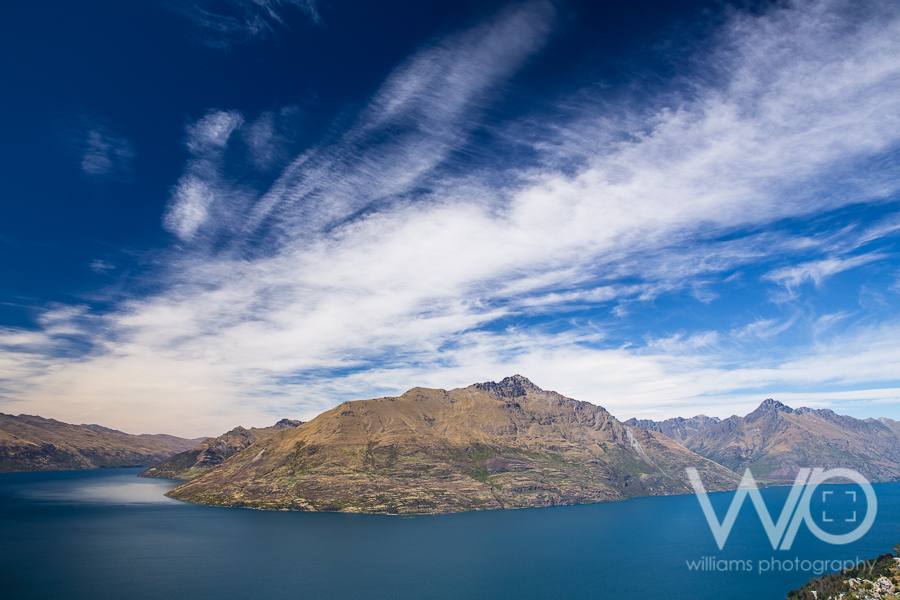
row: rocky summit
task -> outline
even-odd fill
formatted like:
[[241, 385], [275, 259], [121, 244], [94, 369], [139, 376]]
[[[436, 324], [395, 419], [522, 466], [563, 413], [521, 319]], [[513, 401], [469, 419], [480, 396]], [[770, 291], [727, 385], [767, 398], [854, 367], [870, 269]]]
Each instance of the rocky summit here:
[[641, 496], [687, 493], [692, 489], [684, 474], [685, 467], [696, 467], [710, 490], [735, 489], [737, 474], [692, 452], [662, 434], [621, 423], [601, 407], [543, 390], [519, 374], [502, 380], [451, 390], [414, 388], [400, 396], [346, 402], [295, 428], [286, 428], [243, 449], [209, 471], [170, 492], [170, 497], [203, 504], [271, 509], [416, 514], [602, 502]]

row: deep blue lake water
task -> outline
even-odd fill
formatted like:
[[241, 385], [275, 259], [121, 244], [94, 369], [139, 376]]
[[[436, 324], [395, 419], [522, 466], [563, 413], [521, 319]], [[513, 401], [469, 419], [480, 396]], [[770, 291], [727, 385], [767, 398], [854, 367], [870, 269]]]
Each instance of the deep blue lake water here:
[[[167, 499], [162, 494], [178, 482], [138, 478], [136, 469], [0, 474], [0, 598], [86, 598], [95, 599], [188, 598], [233, 599], [317, 598], [438, 599], [476, 598], [607, 599], [644, 598], [740, 600], [782, 599], [817, 573], [802, 569], [803, 561], [865, 559], [888, 551], [900, 541], [900, 483], [874, 484], [879, 506], [875, 524], [863, 538], [851, 544], [836, 547], [820, 541], [802, 524], [790, 550], [773, 550], [749, 499], [743, 506], [723, 550], [719, 550], [695, 495], [648, 498], [603, 504], [411, 517], [317, 513], [270, 512], [198, 506]], [[813, 515], [825, 508], [836, 523], [852, 517], [854, 486], [829, 485], [828, 507], [812, 502]], [[690, 570], [688, 563], [709, 556], [740, 562], [724, 571]], [[761, 491], [776, 518], [788, 495], [789, 488], [770, 488]], [[724, 516], [734, 493], [709, 495], [720, 519]]]

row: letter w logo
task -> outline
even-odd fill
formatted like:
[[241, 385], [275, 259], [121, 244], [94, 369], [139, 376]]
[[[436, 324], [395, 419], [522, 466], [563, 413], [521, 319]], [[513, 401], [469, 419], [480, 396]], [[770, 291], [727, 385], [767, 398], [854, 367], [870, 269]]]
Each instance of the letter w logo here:
[[[806, 468], [800, 469], [785, 505], [776, 523], [772, 518], [757, 487], [756, 482], [749, 469], [746, 470], [723, 521], [719, 522], [696, 469], [689, 467], [686, 471], [720, 550], [723, 548], [745, 499], [749, 495], [762, 523], [773, 549], [777, 549], [803, 492], [803, 487], [809, 478], [810, 470]], [[789, 549], [800, 522], [796, 519], [796, 526], [792, 526], [788, 536], [782, 541], [781, 550]], [[803, 515], [799, 515], [799, 520], [803, 520]]]
[[[746, 470], [725, 517], [720, 524], [696, 469], [689, 467], [686, 471], [720, 550], [723, 548], [745, 499], [749, 495], [764, 527], [773, 549], [785, 550], [789, 550], [801, 523], [805, 521], [809, 530], [822, 541], [836, 545], [849, 543], [858, 540], [871, 528], [877, 513], [877, 498], [870, 482], [858, 472], [844, 468], [837, 468], [826, 471], [818, 467], [812, 471], [804, 467], [800, 470], [776, 524], [771, 517], [749, 469]], [[865, 517], [853, 531], [841, 534], [829, 533], [820, 528], [811, 515], [810, 502], [817, 486], [830, 479], [848, 479], [860, 486], [865, 496], [867, 505]]]

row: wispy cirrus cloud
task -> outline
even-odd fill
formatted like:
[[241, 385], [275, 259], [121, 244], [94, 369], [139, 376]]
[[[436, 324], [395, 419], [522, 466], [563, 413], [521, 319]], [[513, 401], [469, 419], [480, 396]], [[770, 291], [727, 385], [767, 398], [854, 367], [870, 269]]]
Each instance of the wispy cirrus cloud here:
[[114, 269], [115, 265], [105, 260], [101, 259], [95, 259], [89, 264], [89, 268], [93, 271], [97, 273], [105, 273]]
[[250, 161], [257, 170], [264, 173], [269, 172], [289, 162], [292, 157], [288, 154], [288, 148], [291, 144], [291, 137], [298, 135], [298, 122], [302, 117], [302, 112], [297, 106], [288, 106], [276, 111], [265, 111], [253, 121], [246, 124], [241, 130], [243, 140], [248, 150]]
[[220, 48], [227, 48], [233, 44], [247, 42], [257, 39], [262, 39], [275, 34], [278, 28], [286, 28], [285, 13], [291, 10], [300, 10], [314, 23], [321, 24], [322, 20], [317, 7], [317, 0], [190, 0], [182, 3], [173, 4], [172, 9], [186, 16], [204, 32], [203, 42], [210, 46]]
[[210, 218], [210, 211], [223, 205], [228, 206], [228, 198], [233, 192], [221, 172], [221, 160], [233, 132], [243, 124], [243, 116], [236, 111], [211, 111], [200, 120], [187, 126], [186, 146], [193, 156], [174, 190], [169, 208], [163, 220], [164, 226], [184, 240], [193, 238], [198, 229]]
[[768, 274], [764, 277], [784, 286], [795, 297], [797, 287], [807, 281], [811, 282], [817, 286], [821, 286], [824, 281], [834, 275], [874, 261], [887, 258], [883, 253], [874, 252], [866, 254], [844, 258], [831, 258], [804, 263], [789, 267], [783, 267]]
[[[219, 415], [223, 428], [240, 414], [256, 419], [293, 409], [307, 417], [343, 398], [399, 392], [413, 384], [450, 387], [519, 372], [570, 395], [603, 404], [621, 416], [655, 410], [658, 417], [689, 413], [694, 407], [804, 386], [895, 389], [896, 326], [849, 325], [826, 344], [812, 339], [813, 316], [759, 310], [737, 313], [720, 325], [648, 337], [640, 322], [673, 295], [690, 294], [709, 312], [720, 294], [820, 280], [872, 264], [872, 256], [898, 260], [889, 242], [897, 237], [891, 214], [871, 227], [807, 223], [853, 207], [892, 205], [900, 184], [893, 157], [900, 148], [900, 62], [895, 51], [900, 11], [890, 2], [801, 1], [773, 7], [762, 15], [736, 13], [687, 67], [704, 71], [688, 92], [681, 80], [666, 90], [608, 98], [582, 92], [573, 115], [571, 98], [556, 98], [566, 111], [540, 111], [523, 122], [491, 122], [504, 144], [523, 145], [532, 159], [511, 169], [505, 161], [465, 161], [471, 131], [485, 120], [484, 107], [553, 33], [553, 7], [543, 3], [516, 5], [482, 24], [424, 47], [396, 69], [346, 130], [297, 156], [265, 190], [242, 181], [225, 158], [242, 138], [252, 154], [266, 145], [266, 116], [250, 119], [236, 111], [211, 111], [189, 127], [186, 142], [192, 156], [173, 192], [163, 223], [178, 238], [158, 276], [159, 293], [132, 298], [101, 319], [104, 327], [74, 327], [95, 343], [82, 360], [60, 360], [53, 371], [27, 367], [51, 361], [39, 338], [17, 346], [20, 397], [38, 405], [66, 389], [73, 411], [111, 403], [113, 386], [136, 403], [158, 393], [189, 427]], [[801, 325], [808, 328], [805, 347], [777, 346], [778, 338]], [[565, 317], [546, 320], [546, 306], [568, 306]], [[765, 361], [746, 349], [770, 344]], [[829, 362], [845, 360], [855, 368], [829, 370]]]
[[[260, 198], [247, 198], [244, 207], [231, 203], [226, 216], [205, 221], [211, 235], [253, 237], [260, 228], [270, 228], [270, 243], [311, 232], [319, 232], [381, 202], [394, 203], [419, 186], [428, 186], [436, 168], [464, 143], [494, 89], [513, 75], [532, 54], [541, 48], [551, 31], [555, 12], [548, 2], [533, 2], [508, 9], [490, 21], [421, 50], [391, 73], [356, 121], [336, 142], [313, 148], [297, 157]], [[258, 119], [251, 129], [263, 127]]]
[[80, 168], [85, 175], [92, 178], [99, 179], [126, 181], [131, 179], [133, 162], [136, 157], [136, 153], [133, 145], [129, 140], [113, 131], [97, 119], [83, 117], [78, 127], [71, 128], [69, 135], [71, 144], [80, 157]]
[[765, 319], [759, 318], [731, 332], [731, 336], [737, 339], [748, 338], [757, 338], [762, 340], [766, 340], [772, 338], [785, 331], [795, 324], [797, 320], [797, 314], [791, 317], [783, 319]]

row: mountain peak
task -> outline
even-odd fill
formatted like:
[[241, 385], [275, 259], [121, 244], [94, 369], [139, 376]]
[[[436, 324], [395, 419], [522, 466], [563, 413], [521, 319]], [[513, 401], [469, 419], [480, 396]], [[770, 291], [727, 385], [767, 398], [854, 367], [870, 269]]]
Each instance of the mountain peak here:
[[505, 378], [498, 383], [492, 381], [473, 384], [476, 388], [487, 392], [493, 395], [508, 398], [514, 398], [523, 396], [530, 392], [542, 392], [544, 391], [522, 375], [518, 374]]
[[761, 403], [758, 408], [749, 414], [745, 417], [751, 421], [766, 415], [773, 414], [778, 412], [793, 413], [793, 409], [774, 399], [768, 398]]
[[740, 477], [727, 469], [707, 461], [667, 438], [624, 426], [601, 407], [540, 389], [520, 374], [452, 390], [414, 387], [401, 396], [342, 403], [299, 428], [283, 430], [231, 455], [168, 495], [182, 500], [251, 508], [389, 513], [432, 513], [584, 503], [691, 490], [683, 468], [695, 465], [717, 489], [733, 489]]
[[760, 406], [770, 408], [777, 410], [785, 409], [788, 412], [792, 412], [792, 409], [791, 409], [782, 403], [771, 398], [768, 398], [762, 402]]

